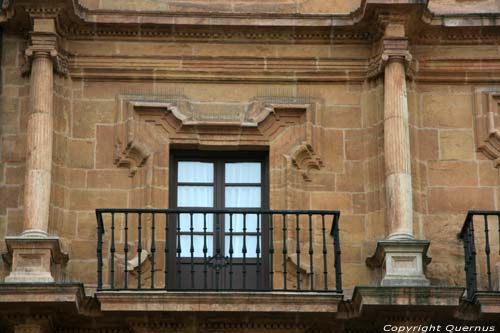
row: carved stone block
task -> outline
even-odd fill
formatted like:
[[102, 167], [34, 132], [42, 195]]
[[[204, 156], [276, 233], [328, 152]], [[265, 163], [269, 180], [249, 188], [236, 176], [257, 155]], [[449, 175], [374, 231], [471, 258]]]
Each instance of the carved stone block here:
[[429, 241], [423, 240], [386, 240], [377, 242], [377, 248], [373, 257], [368, 258], [366, 262], [369, 267], [383, 270], [383, 277], [380, 283], [381, 286], [426, 286], [430, 284], [424, 274], [424, 267], [431, 261], [426, 255], [429, 244]]
[[4, 260], [11, 264], [11, 273], [6, 277], [5, 282], [19, 282], [42, 283], [48, 283], [55, 282], [55, 276], [57, 276], [58, 265], [65, 263], [68, 259], [67, 255], [62, 252], [59, 245], [59, 239], [54, 237], [50, 238], [6, 237], [5, 241], [7, 245], [8, 254], [4, 256]]

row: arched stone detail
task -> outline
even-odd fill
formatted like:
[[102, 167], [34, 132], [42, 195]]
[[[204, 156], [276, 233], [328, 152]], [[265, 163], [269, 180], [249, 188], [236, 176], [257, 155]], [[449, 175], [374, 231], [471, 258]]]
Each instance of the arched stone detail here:
[[311, 181], [309, 172], [313, 169], [318, 170], [322, 168], [323, 164], [321, 159], [314, 151], [311, 145], [305, 142], [303, 142], [298, 145], [294, 146], [291, 151], [291, 161], [294, 167], [298, 169], [302, 176], [305, 181]]

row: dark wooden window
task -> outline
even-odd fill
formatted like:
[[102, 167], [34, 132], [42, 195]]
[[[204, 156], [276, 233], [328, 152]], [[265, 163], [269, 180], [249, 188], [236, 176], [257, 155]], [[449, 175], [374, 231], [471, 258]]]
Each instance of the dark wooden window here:
[[[268, 272], [268, 218], [260, 214], [247, 214], [180, 214], [175, 222], [175, 227], [169, 236], [171, 266], [176, 268], [169, 273], [170, 285], [178, 289], [191, 289], [190, 278], [194, 274], [195, 289], [269, 289]], [[186, 209], [195, 208], [210, 208], [230, 210], [234, 208], [268, 209], [269, 193], [269, 177], [267, 152], [226, 152], [172, 151], [170, 169], [170, 207]]]

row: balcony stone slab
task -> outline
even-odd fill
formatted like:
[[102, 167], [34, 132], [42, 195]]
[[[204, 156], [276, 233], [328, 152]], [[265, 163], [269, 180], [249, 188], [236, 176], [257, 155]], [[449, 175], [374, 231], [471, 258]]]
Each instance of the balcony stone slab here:
[[464, 293], [464, 288], [460, 287], [432, 286], [399, 287], [390, 286], [380, 287], [370, 287], [358, 286], [354, 290], [351, 302], [347, 304], [346, 308], [342, 310], [342, 317], [352, 318], [360, 316], [364, 317], [383, 312], [396, 313], [407, 311], [417, 312], [421, 311], [431, 313], [438, 311], [442, 316], [453, 317], [458, 313], [461, 298]]
[[96, 304], [91, 297], [85, 296], [83, 285], [79, 283], [0, 283], [0, 316], [4, 314], [37, 313], [47, 313], [51, 314], [55, 312], [75, 315], [89, 313], [89, 309]]
[[343, 295], [331, 293], [299, 292], [177, 292], [151, 291], [147, 292], [117, 291], [107, 292], [97, 292], [96, 296], [100, 303], [102, 312], [186, 312], [220, 312], [234, 313], [238, 312], [267, 313], [312, 313], [335, 314], [338, 310], [339, 305], [343, 299]]

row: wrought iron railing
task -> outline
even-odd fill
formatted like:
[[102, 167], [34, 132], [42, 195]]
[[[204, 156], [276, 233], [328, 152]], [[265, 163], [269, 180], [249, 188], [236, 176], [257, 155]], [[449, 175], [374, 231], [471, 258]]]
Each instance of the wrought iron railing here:
[[[478, 291], [493, 291], [495, 287], [493, 278], [497, 275], [492, 271], [492, 267], [498, 259], [496, 252], [500, 255], [500, 211], [469, 211], [467, 215], [460, 233], [459, 238], [463, 241], [465, 264], [467, 298], [471, 300]], [[498, 237], [492, 235], [498, 233]], [[481, 285], [478, 290], [478, 283]], [[491, 241], [496, 239], [496, 243]], [[483, 274], [478, 274], [478, 272], [483, 272]], [[498, 249], [494, 252], [491, 250]]]
[[341, 255], [339, 235], [339, 211], [300, 210], [228, 209], [97, 209], [97, 290], [177, 290], [210, 291], [228, 290], [243, 291], [287, 291], [342, 292], [341, 271]]

